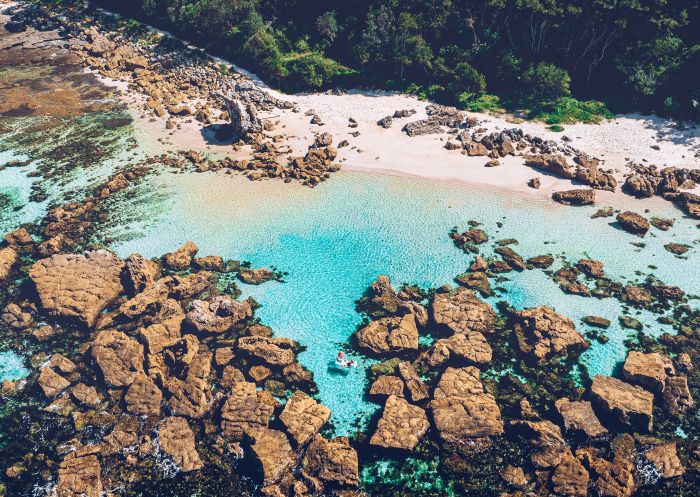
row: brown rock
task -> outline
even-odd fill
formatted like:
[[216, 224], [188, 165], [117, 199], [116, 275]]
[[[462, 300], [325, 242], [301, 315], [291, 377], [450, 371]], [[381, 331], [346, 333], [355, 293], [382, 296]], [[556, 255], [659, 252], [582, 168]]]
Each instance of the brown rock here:
[[530, 179], [527, 183], [528, 187], [535, 189], [539, 189], [541, 186], [541, 180], [539, 177], [535, 177]]
[[427, 353], [427, 364], [433, 367], [443, 364], [449, 361], [454, 361], [463, 363], [484, 364], [491, 362], [492, 356], [492, 350], [485, 337], [480, 332], [471, 332], [466, 335], [458, 333], [448, 338], [438, 340]]
[[142, 415], [149, 415], [158, 416], [160, 413], [160, 408], [162, 400], [162, 393], [155, 383], [146, 376], [142, 374], [136, 376], [134, 380], [129, 386], [125, 395], [126, 410], [131, 414]]
[[617, 215], [616, 220], [622, 228], [627, 231], [634, 234], [643, 235], [649, 230], [650, 226], [649, 222], [644, 217], [634, 212], [626, 211]]
[[685, 472], [683, 465], [678, 457], [675, 442], [671, 442], [654, 446], [654, 447], [644, 452], [644, 457], [651, 463], [662, 478], [671, 478], [683, 475]]
[[16, 304], [10, 303], [5, 307], [0, 315], [0, 323], [6, 327], [13, 330], [24, 330], [30, 327], [33, 321], [32, 316], [29, 312], [26, 312]]
[[169, 417], [160, 422], [158, 426], [158, 446], [163, 453], [170, 458], [181, 471], [186, 472], [194, 471], [202, 468], [203, 464], [197, 451], [195, 445], [195, 436], [188, 423], [183, 417]]
[[36, 262], [29, 271], [29, 276], [36, 287], [41, 304], [49, 315], [78, 321], [92, 328], [103, 309], [117, 298], [122, 290], [120, 275], [124, 263], [116, 256], [104, 249], [82, 255], [60, 254]]
[[588, 259], [580, 259], [577, 264], [577, 266], [582, 272], [588, 276], [595, 278], [601, 278], [604, 274], [603, 264], [601, 261]]
[[100, 497], [102, 493], [103, 489], [101, 481], [101, 468], [97, 457], [93, 455], [82, 457], [71, 457], [69, 456], [60, 463], [58, 472], [57, 497]]
[[404, 383], [399, 377], [391, 375], [379, 375], [370, 388], [369, 394], [373, 396], [383, 396], [387, 397], [392, 395], [403, 398], [404, 396]]
[[274, 338], [255, 336], [243, 337], [239, 339], [238, 348], [242, 351], [260, 360], [270, 366], [278, 366], [283, 367], [292, 364], [295, 360], [295, 355], [292, 349], [297, 347], [297, 343], [292, 340], [284, 338]]
[[675, 373], [675, 369], [670, 359], [658, 353], [652, 353], [646, 354], [635, 351], [630, 351], [623, 366], [623, 378], [629, 383], [640, 386], [655, 393], [660, 394], [663, 392], [667, 376]]
[[338, 437], [329, 441], [320, 435], [316, 435], [306, 452], [302, 465], [302, 470], [305, 476], [319, 479], [325, 482], [344, 487], [355, 487], [359, 485], [359, 466], [357, 452], [351, 446], [347, 437]]
[[268, 368], [262, 365], [252, 366], [248, 372], [248, 374], [255, 383], [260, 384], [272, 375], [272, 371]]
[[2, 283], [9, 279], [13, 269], [19, 259], [19, 255], [13, 248], [9, 247], [4, 248], [0, 249], [0, 283]]
[[623, 301], [634, 305], [641, 306], [649, 303], [653, 301], [653, 298], [650, 292], [643, 288], [629, 285], [623, 288], [622, 299]]
[[455, 279], [460, 285], [473, 290], [478, 290], [483, 297], [490, 297], [493, 293], [487, 275], [483, 272], [479, 271], [474, 273], [465, 273], [456, 277]]
[[122, 387], [130, 385], [139, 374], [143, 374], [143, 365], [144, 359], [143, 346], [120, 331], [112, 330], [105, 330], [100, 332], [92, 342], [92, 356], [101, 372], [106, 384], [113, 387]]
[[53, 368], [60, 373], [69, 374], [73, 373], [77, 371], [77, 366], [71, 361], [61, 354], [57, 353], [52, 355], [49, 361], [48, 365]]
[[258, 285], [271, 280], [275, 278], [275, 275], [268, 268], [246, 269], [245, 268], [240, 270], [238, 274], [238, 278], [243, 282], [247, 284]]
[[556, 407], [563, 420], [566, 431], [576, 433], [583, 433], [587, 437], [592, 438], [600, 436], [607, 433], [607, 429], [603, 427], [593, 411], [591, 403], [586, 401], [570, 401], [565, 397], [554, 402]]
[[272, 485], [279, 482], [291, 468], [294, 463], [294, 453], [289, 443], [287, 436], [282, 432], [266, 428], [259, 428], [249, 433], [254, 441], [250, 448], [260, 467], [262, 475], [262, 482], [263, 486]]
[[502, 259], [512, 268], [520, 271], [526, 269], [525, 263], [520, 255], [517, 254], [514, 250], [509, 247], [499, 247], [494, 250], [497, 254], [501, 255]]
[[214, 256], [212, 255], [194, 259], [194, 263], [197, 268], [204, 270], [220, 272], [224, 272], [226, 268], [223, 258], [220, 256]]
[[300, 391], [296, 391], [287, 402], [279, 418], [289, 434], [298, 446], [303, 446], [313, 438], [318, 433], [328, 420], [331, 414], [331, 410], [325, 406], [317, 402], [312, 398]]
[[466, 155], [471, 156], [486, 156], [489, 152], [487, 148], [482, 144], [478, 142], [472, 141], [468, 141], [463, 143], [463, 147]]
[[501, 435], [503, 431], [503, 423], [499, 409], [494, 397], [490, 394], [484, 393], [462, 395], [467, 392], [457, 391], [455, 395], [437, 397], [430, 404], [435, 424], [443, 441], [450, 443], [465, 443], [472, 439]]
[[19, 228], [7, 234], [6, 234], [4, 238], [8, 245], [17, 252], [23, 253], [31, 251], [34, 242], [31, 236], [25, 228]]
[[693, 399], [688, 384], [687, 375], [677, 375], [675, 376], [667, 376], [663, 393], [663, 398], [673, 413], [678, 413], [683, 412], [694, 404]]
[[83, 383], [80, 383], [71, 388], [70, 392], [75, 401], [86, 406], [94, 408], [100, 404], [100, 400], [95, 387], [87, 385]]
[[404, 361], [398, 364], [398, 371], [405, 384], [408, 399], [414, 403], [418, 403], [429, 398], [428, 388], [418, 375], [410, 362]]
[[552, 487], [555, 494], [559, 495], [577, 497], [586, 497], [588, 494], [589, 473], [581, 463], [568, 452], [564, 456], [551, 477]]
[[529, 482], [522, 468], [510, 465], [508, 465], [501, 471], [500, 475], [506, 483], [513, 487], [523, 489], [527, 487]]
[[588, 344], [576, 330], [573, 321], [569, 318], [557, 313], [551, 308], [544, 306], [526, 309], [518, 314], [515, 330], [519, 348], [523, 352], [539, 362], [547, 360], [550, 356], [561, 352], [573, 347], [586, 347]]
[[531, 459], [534, 465], [544, 468], [550, 468], [558, 466], [569, 450], [558, 426], [547, 420], [533, 421], [519, 421], [513, 422], [513, 426], [522, 431], [529, 441], [532, 448]]
[[607, 329], [611, 324], [609, 320], [599, 316], [589, 315], [591, 316], [586, 316], [581, 320], [586, 324], [593, 327]]
[[527, 259], [527, 263], [533, 266], [538, 268], [545, 269], [549, 267], [553, 264], [554, 260], [553, 256], [549, 255], [540, 255], [542, 256], [537, 256]]
[[133, 254], [126, 259], [124, 272], [125, 286], [133, 295], [143, 291], [147, 288], [152, 286], [158, 278], [160, 274], [160, 267], [158, 263], [144, 257], [139, 254]]
[[226, 295], [214, 297], [209, 301], [196, 300], [192, 302], [190, 311], [187, 314], [186, 321], [197, 333], [208, 333], [215, 334], [227, 332], [235, 325], [253, 316], [253, 311], [248, 301], [237, 301]]
[[227, 438], [238, 441], [243, 439], [244, 434], [263, 428], [267, 428], [269, 420], [273, 413], [274, 407], [265, 402], [264, 392], [258, 392], [254, 383], [239, 381], [233, 385], [232, 390], [221, 411], [222, 423], [222, 431]]
[[378, 423], [377, 428], [370, 440], [370, 444], [387, 448], [403, 449], [412, 451], [429, 428], [429, 423], [424, 410], [417, 406], [411, 405], [405, 400], [395, 396], [390, 396], [385, 405], [382, 416]]
[[571, 189], [573, 190], [557, 191], [552, 194], [552, 199], [557, 202], [566, 205], [576, 206], [593, 205], [595, 204], [595, 190], [589, 189]]
[[466, 334], [471, 331], [476, 331], [482, 333], [488, 333], [493, 331], [493, 324], [497, 316], [491, 306], [477, 298], [473, 291], [460, 287], [451, 292], [436, 294], [431, 307], [432, 318], [436, 325], [451, 333], [461, 333]]
[[163, 260], [164, 265], [169, 269], [176, 271], [182, 271], [190, 267], [194, 257], [198, 251], [197, 245], [191, 241], [187, 241], [186, 243], [175, 251], [164, 255]]
[[231, 365], [227, 365], [223, 370], [221, 379], [220, 384], [223, 388], [231, 389], [237, 382], [246, 382], [245, 378], [242, 372], [237, 368]]
[[51, 398], [58, 395], [70, 386], [70, 381], [58, 374], [50, 367], [42, 367], [37, 382], [46, 397]]
[[596, 375], [593, 379], [590, 392], [592, 402], [596, 409], [620, 423], [635, 429], [649, 431], [652, 427], [653, 394], [642, 388], [624, 382], [615, 378]]
[[560, 155], [541, 154], [543, 155], [525, 155], [525, 164], [528, 166], [543, 170], [549, 172], [558, 177], [568, 179], [573, 179], [575, 176], [575, 170], [573, 166], [567, 163], [566, 158]]
[[183, 316], [160, 323], [153, 324], [145, 328], [139, 329], [139, 339], [146, 347], [148, 354], [157, 354], [161, 352], [166, 348], [173, 346], [182, 338], [180, 330], [180, 324]]
[[399, 353], [418, 350], [418, 331], [415, 319], [413, 314], [407, 314], [401, 317], [392, 317], [382, 318], [371, 322], [356, 333], [355, 337], [360, 348], [378, 355], [392, 353]]

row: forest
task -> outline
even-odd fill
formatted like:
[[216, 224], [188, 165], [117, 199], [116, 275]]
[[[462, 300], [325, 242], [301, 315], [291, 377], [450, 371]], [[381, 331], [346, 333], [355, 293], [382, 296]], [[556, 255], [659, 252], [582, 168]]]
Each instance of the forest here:
[[700, 2], [687, 0], [241, 0], [100, 0], [94, 2], [111, 10], [170, 30], [178, 35], [254, 71], [275, 86], [288, 91], [314, 91], [337, 87], [368, 87], [406, 91], [466, 109], [481, 111], [503, 108], [555, 123], [578, 121], [594, 121], [613, 112], [650, 112], [698, 121], [700, 117]]

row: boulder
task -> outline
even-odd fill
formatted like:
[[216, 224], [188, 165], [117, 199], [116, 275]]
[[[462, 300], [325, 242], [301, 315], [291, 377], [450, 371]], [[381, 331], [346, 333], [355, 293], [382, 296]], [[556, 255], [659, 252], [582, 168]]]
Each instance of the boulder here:
[[122, 291], [120, 276], [124, 263], [117, 256], [105, 250], [98, 250], [84, 255], [68, 254], [59, 254], [37, 262], [29, 269], [29, 276], [36, 287], [41, 305], [49, 315], [77, 321], [90, 327], [94, 325], [102, 310], [115, 300]]
[[448, 338], [438, 340], [427, 352], [426, 357], [428, 365], [433, 367], [450, 362], [478, 364], [488, 364], [492, 358], [492, 350], [485, 337], [480, 332], [471, 332], [467, 334], [458, 333]]
[[662, 478], [671, 478], [683, 475], [685, 472], [684, 468], [678, 456], [675, 441], [654, 446], [650, 449], [644, 452], [644, 457], [651, 463]]
[[507, 484], [513, 487], [523, 489], [528, 486], [529, 482], [522, 468], [510, 465], [508, 465], [501, 471], [500, 475]]
[[11, 274], [14, 267], [19, 260], [19, 256], [17, 252], [11, 247], [7, 247], [0, 249], [0, 284], [8, 280]]
[[456, 277], [455, 281], [461, 285], [472, 290], [478, 290], [483, 297], [490, 297], [493, 293], [487, 275], [483, 272], [479, 271], [474, 273], [465, 273]]
[[481, 333], [489, 333], [493, 331], [493, 324], [497, 317], [496, 313], [490, 305], [477, 298], [473, 291], [460, 287], [450, 292], [436, 294], [431, 307], [432, 318], [437, 327], [448, 333], [467, 333], [473, 331]]
[[370, 388], [369, 394], [372, 396], [382, 396], [387, 397], [392, 395], [403, 398], [404, 396], [404, 384], [400, 377], [390, 375], [379, 375]]
[[208, 385], [206, 381], [189, 374], [185, 381], [180, 380], [176, 378], [170, 378], [164, 387], [172, 394], [167, 403], [170, 413], [176, 416], [183, 416], [193, 419], [201, 419], [206, 415], [210, 407], [210, 398]]
[[231, 393], [225, 402], [221, 410], [222, 426], [222, 431], [227, 438], [236, 441], [241, 441], [246, 433], [262, 428], [267, 428], [269, 420], [274, 411], [274, 407], [267, 402], [264, 393], [257, 391], [254, 383], [239, 381], [233, 385]]
[[590, 477], [589, 473], [581, 463], [568, 452], [564, 456], [552, 475], [551, 480], [553, 492], [558, 495], [576, 497], [586, 497], [588, 494], [588, 485]]
[[529, 442], [532, 449], [531, 460], [534, 465], [543, 468], [552, 468], [558, 466], [564, 457], [569, 451], [568, 447], [558, 426], [547, 420], [540, 420], [536, 421], [528, 420], [520, 420], [512, 422], [514, 427], [522, 432]]
[[235, 325], [252, 317], [253, 313], [252, 309], [248, 301], [239, 301], [235, 300], [228, 295], [214, 297], [209, 301], [196, 300], [192, 302], [190, 311], [186, 314], [186, 323], [199, 333], [219, 334], [228, 331]]
[[355, 336], [359, 347], [364, 350], [379, 355], [392, 353], [393, 354], [418, 350], [418, 331], [415, 319], [413, 314], [406, 314], [403, 316], [382, 318], [371, 322], [366, 326], [360, 329]]
[[344, 487], [355, 487], [359, 485], [359, 465], [357, 452], [351, 446], [347, 437], [338, 437], [331, 440], [326, 439], [317, 434], [307, 449], [302, 465], [302, 471], [305, 476], [319, 479], [326, 483]]
[[565, 429], [569, 433], [582, 434], [589, 438], [597, 437], [607, 433], [607, 429], [603, 427], [594, 412], [591, 403], [587, 401], [571, 401], [565, 397], [555, 402], [555, 406], [563, 420]]
[[650, 224], [643, 216], [631, 211], [626, 211], [617, 215], [616, 219], [622, 229], [631, 233], [641, 235], [643, 236], [650, 229]]
[[19, 228], [6, 234], [4, 238], [8, 245], [17, 252], [23, 253], [30, 252], [34, 244], [34, 242], [28, 231], [24, 228]]
[[160, 274], [160, 267], [158, 263], [144, 257], [139, 254], [134, 254], [125, 259], [124, 277], [126, 289], [133, 295], [139, 293], [152, 286], [158, 278]]
[[56, 489], [57, 493], [57, 497], [101, 497], [103, 489], [101, 481], [101, 469], [99, 461], [95, 455], [89, 455], [82, 457], [72, 457], [69, 455], [60, 463], [58, 471], [58, 480]]
[[640, 387], [629, 384], [615, 378], [597, 375], [593, 379], [590, 390], [591, 401], [597, 410], [621, 424], [637, 430], [650, 431], [652, 427], [652, 413], [654, 397], [652, 393]]
[[327, 407], [319, 403], [301, 391], [296, 391], [288, 401], [279, 417], [279, 419], [298, 446], [303, 446], [316, 436], [316, 435], [330, 418], [331, 410]]
[[160, 410], [162, 399], [162, 392], [155, 383], [144, 374], [136, 376], [133, 382], [129, 385], [124, 398], [126, 405], [126, 409], [129, 413], [139, 415], [150, 415], [157, 416], [160, 414]]
[[547, 305], [523, 310], [516, 316], [515, 329], [518, 346], [521, 351], [539, 362], [543, 362], [553, 355], [574, 347], [588, 347], [587, 341], [576, 331], [573, 321], [569, 318], [557, 313]]
[[195, 445], [195, 436], [187, 421], [181, 417], [169, 417], [160, 422], [158, 426], [158, 446], [162, 453], [169, 457], [181, 471], [186, 472], [194, 471], [202, 468], [203, 464], [197, 451]]
[[174, 271], [182, 271], [188, 269], [191, 265], [194, 257], [198, 251], [197, 245], [191, 241], [187, 241], [186, 243], [175, 251], [164, 255], [163, 260], [165, 267]]
[[683, 374], [684, 375], [667, 376], [663, 393], [664, 400], [674, 414], [681, 413], [693, 405], [694, 403], [688, 384], [687, 376]]
[[627, 177], [622, 189], [638, 198], [646, 198], [651, 197], [656, 194], [659, 179], [636, 173]]
[[94, 386], [89, 386], [83, 383], [80, 383], [71, 388], [70, 393], [74, 400], [79, 404], [94, 408], [100, 404], [100, 399]]
[[261, 470], [263, 486], [273, 485], [281, 480], [294, 464], [295, 460], [295, 455], [290, 445], [288, 438], [283, 432], [266, 428], [259, 428], [250, 432], [250, 435], [254, 442], [251, 446], [252, 453]]
[[70, 386], [70, 381], [57, 373], [51, 367], [43, 367], [40, 371], [37, 382], [42, 391], [47, 398], [54, 398]]
[[297, 347], [297, 343], [292, 340], [284, 338], [276, 338], [260, 336], [251, 336], [249, 337], [240, 337], [238, 344], [239, 350], [259, 360], [272, 367], [284, 367], [292, 364], [295, 360], [295, 355], [293, 349]]
[[434, 398], [437, 399], [448, 397], [464, 397], [483, 393], [483, 386], [480, 379], [480, 370], [472, 366], [461, 368], [457, 368], [449, 367], [444, 371], [434, 392]]
[[226, 272], [226, 264], [221, 256], [212, 255], [194, 259], [194, 264], [198, 269], [210, 271], [221, 272]]
[[138, 339], [146, 346], [146, 351], [150, 354], [157, 354], [161, 352], [166, 348], [170, 347], [177, 343], [182, 337], [180, 330], [180, 324], [184, 316], [180, 316], [161, 323], [153, 324], [147, 327], [139, 329]]
[[653, 297], [649, 291], [643, 288], [630, 285], [628, 285], [623, 288], [621, 297], [622, 301], [629, 303], [636, 306], [643, 306], [652, 302], [653, 301]]
[[575, 176], [575, 170], [573, 166], [567, 163], [566, 158], [561, 155], [542, 154], [540, 155], [525, 155], [525, 165], [548, 172], [558, 177], [568, 179], [573, 179]]
[[580, 259], [577, 264], [577, 266], [582, 272], [588, 276], [594, 278], [599, 278], [604, 276], [604, 266], [602, 262], [597, 260], [587, 259]]
[[269, 269], [265, 268], [258, 268], [256, 269], [241, 269], [238, 274], [238, 278], [243, 282], [247, 284], [254, 285], [258, 285], [271, 280], [275, 278], [275, 275]]
[[503, 423], [499, 409], [494, 397], [490, 394], [484, 393], [457, 395], [441, 397], [437, 397], [431, 401], [430, 405], [435, 425], [441, 437], [445, 442], [457, 444], [467, 443], [471, 439], [478, 439], [503, 434]]
[[427, 431], [430, 425], [424, 410], [420, 407], [409, 404], [406, 400], [395, 396], [390, 396], [387, 400], [381, 418], [378, 423], [377, 428], [370, 440], [370, 444], [386, 448], [402, 449], [412, 451]]
[[514, 269], [521, 271], [527, 268], [521, 256], [509, 247], [496, 247], [495, 252], [501, 256], [504, 262]]
[[549, 255], [541, 255], [539, 256], [535, 256], [527, 259], [527, 263], [535, 267], [543, 269], [549, 268], [553, 264], [554, 260], [553, 256]]
[[410, 362], [404, 361], [398, 364], [398, 372], [405, 384], [408, 399], [414, 403], [418, 403], [429, 398], [428, 388], [418, 375]]
[[120, 331], [112, 330], [105, 330], [100, 332], [92, 342], [92, 357], [99, 369], [106, 384], [112, 387], [124, 387], [130, 385], [137, 376], [144, 373], [143, 366], [144, 359], [143, 346]]
[[675, 369], [670, 359], [658, 353], [650, 353], [646, 354], [635, 351], [630, 351], [625, 361], [622, 372], [624, 380], [629, 383], [640, 386], [648, 390], [657, 394], [661, 394], [664, 389], [667, 376], [675, 373]]
[[573, 190], [557, 191], [552, 194], [552, 199], [557, 202], [565, 205], [576, 206], [595, 205], [595, 190], [589, 189], [571, 189]]

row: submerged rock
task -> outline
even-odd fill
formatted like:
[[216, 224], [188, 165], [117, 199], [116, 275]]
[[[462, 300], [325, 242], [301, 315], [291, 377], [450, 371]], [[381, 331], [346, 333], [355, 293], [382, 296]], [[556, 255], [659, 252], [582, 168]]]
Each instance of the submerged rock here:
[[672, 478], [680, 476], [684, 474], [685, 470], [677, 454], [676, 442], [672, 442], [654, 446], [654, 447], [644, 452], [644, 457], [651, 463], [662, 478]]

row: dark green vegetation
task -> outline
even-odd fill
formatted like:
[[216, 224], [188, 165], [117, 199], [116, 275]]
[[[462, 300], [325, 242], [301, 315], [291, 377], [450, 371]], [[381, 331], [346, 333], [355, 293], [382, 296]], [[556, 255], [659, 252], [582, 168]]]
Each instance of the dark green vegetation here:
[[700, 30], [699, 3], [685, 0], [332, 0], [318, 2], [307, 0], [100, 0], [95, 2], [115, 11], [162, 26], [208, 49], [231, 57], [282, 88], [293, 90], [314, 90], [336, 86], [364, 85], [400, 89], [472, 110], [519, 109], [550, 124], [598, 120], [613, 111], [651, 111], [694, 119], [700, 118]]

